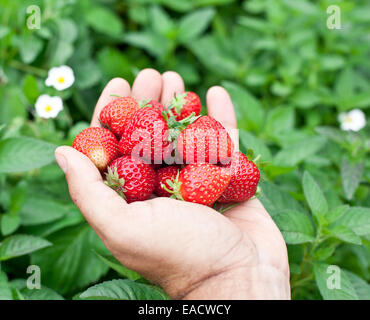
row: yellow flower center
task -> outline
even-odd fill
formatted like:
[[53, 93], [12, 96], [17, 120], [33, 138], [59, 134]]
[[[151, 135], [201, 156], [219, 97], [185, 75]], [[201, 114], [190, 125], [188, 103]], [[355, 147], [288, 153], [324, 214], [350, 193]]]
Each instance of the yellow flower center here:
[[48, 112], [52, 111], [52, 106], [48, 105], [45, 107], [45, 111]]
[[345, 122], [350, 123], [352, 122], [352, 118], [351, 117], [347, 115], [345, 119]]
[[59, 83], [64, 83], [65, 81], [64, 77], [59, 77], [58, 80]]

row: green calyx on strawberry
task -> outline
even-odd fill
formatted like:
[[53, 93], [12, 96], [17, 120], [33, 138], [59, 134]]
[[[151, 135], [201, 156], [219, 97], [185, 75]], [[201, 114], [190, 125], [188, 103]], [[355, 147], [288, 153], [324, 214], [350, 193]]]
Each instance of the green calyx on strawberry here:
[[127, 156], [123, 156], [113, 161], [109, 166], [106, 176], [106, 184], [113, 189], [129, 203], [136, 201], [140, 201], [147, 200], [154, 191], [156, 184], [156, 174], [151, 165], [144, 162], [144, 161]]
[[195, 163], [188, 165], [179, 172], [173, 182], [170, 178], [165, 182], [169, 187], [168, 189], [166, 185], [162, 184], [162, 187], [176, 199], [210, 206], [219, 198], [230, 182], [231, 176], [228, 171], [221, 167], [207, 163]]
[[201, 102], [199, 96], [195, 93], [190, 91], [182, 94], [175, 95], [166, 111], [171, 115], [175, 117], [176, 120], [181, 120], [186, 118], [193, 113], [197, 116], [200, 114], [201, 108]]
[[105, 184], [117, 192], [122, 198], [126, 200], [126, 197], [124, 193], [128, 190], [124, 189], [125, 182], [125, 178], [120, 178], [118, 174], [117, 167], [112, 168], [108, 167], [107, 173], [105, 173], [106, 177], [106, 181], [104, 181]]

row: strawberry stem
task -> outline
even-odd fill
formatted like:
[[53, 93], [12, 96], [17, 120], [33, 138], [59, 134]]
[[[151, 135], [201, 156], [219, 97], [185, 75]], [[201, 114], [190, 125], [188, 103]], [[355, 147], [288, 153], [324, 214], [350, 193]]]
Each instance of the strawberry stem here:
[[124, 178], [119, 178], [118, 172], [117, 171], [117, 167], [114, 167], [114, 171], [109, 167], [108, 166], [108, 171], [109, 172], [105, 173], [106, 177], [106, 181], [104, 183], [111, 188], [117, 192], [122, 198], [126, 200], [126, 196], [125, 196], [124, 192], [128, 191], [127, 190], [123, 188], [125, 182]]

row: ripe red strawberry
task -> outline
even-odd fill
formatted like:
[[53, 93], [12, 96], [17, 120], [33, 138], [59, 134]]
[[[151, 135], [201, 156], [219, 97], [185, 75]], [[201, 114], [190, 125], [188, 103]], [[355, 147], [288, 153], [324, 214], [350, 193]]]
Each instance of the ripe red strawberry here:
[[218, 200], [218, 201], [222, 203], [233, 202], [240, 202], [245, 201], [249, 199], [255, 195], [260, 177], [260, 173], [256, 165], [240, 152], [235, 152], [232, 157], [232, 161], [224, 167], [229, 169], [231, 174], [231, 180], [229, 185]]
[[140, 103], [140, 107], [151, 107], [156, 108], [161, 112], [163, 112], [165, 108], [164, 108], [163, 104], [159, 103], [159, 102], [152, 99], [150, 100], [143, 101]]
[[138, 159], [135, 159], [129, 156], [123, 156], [113, 161], [109, 166], [106, 180], [106, 184], [117, 191], [128, 203], [136, 201], [142, 201], [148, 199], [154, 190], [156, 181], [156, 174], [153, 168], [149, 165]]
[[200, 163], [204, 162], [209, 163], [219, 163], [226, 164], [230, 161], [233, 150], [233, 143], [225, 128], [216, 120], [208, 116], [202, 116], [193, 123], [187, 126], [180, 134], [177, 140], [177, 149], [183, 160], [183, 162], [187, 164], [192, 163]]
[[167, 181], [168, 180], [174, 182], [180, 170], [181, 169], [177, 166], [171, 165], [173, 166], [169, 166], [161, 168], [156, 171], [157, 175], [157, 180], [155, 192], [158, 196], [163, 197], [170, 197], [171, 193], [167, 192], [163, 187], [163, 184], [167, 189], [172, 190]]
[[178, 121], [190, 116], [193, 112], [196, 117], [200, 114], [201, 108], [201, 102], [199, 97], [196, 93], [192, 92], [185, 92], [184, 94], [180, 94], [175, 96], [171, 102], [169, 109]]
[[144, 107], [135, 112], [134, 116], [129, 121], [123, 132], [119, 145], [120, 152], [125, 155], [131, 155], [137, 158], [143, 159], [148, 162], [154, 163], [160, 163], [167, 155], [167, 153], [171, 151], [169, 139], [169, 128], [159, 108], [151, 106], [152, 107]]
[[139, 105], [133, 97], [128, 96], [126, 97], [120, 97], [114, 100], [110, 103], [105, 106], [100, 113], [99, 119], [103, 127], [107, 128], [113, 132], [117, 137], [121, 137], [124, 128], [137, 110], [139, 109]]
[[208, 163], [193, 163], [195, 164], [190, 164], [180, 171], [178, 178], [174, 183], [167, 182], [173, 191], [173, 195], [178, 199], [210, 206], [219, 198], [230, 182], [231, 177], [229, 172], [227, 169]]
[[95, 127], [90, 127], [85, 129], [76, 136], [73, 142], [72, 147], [89, 157], [90, 159], [100, 171], [104, 171], [110, 162], [117, 158], [119, 154], [118, 147], [118, 142], [114, 134], [107, 129], [103, 128]]

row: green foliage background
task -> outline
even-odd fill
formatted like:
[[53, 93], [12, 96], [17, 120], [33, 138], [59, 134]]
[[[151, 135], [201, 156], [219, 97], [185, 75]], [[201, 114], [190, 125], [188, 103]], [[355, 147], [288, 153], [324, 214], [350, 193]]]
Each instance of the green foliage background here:
[[[222, 84], [230, 93], [237, 113], [242, 152], [251, 148], [269, 163], [263, 170], [261, 200], [281, 230], [288, 245], [291, 271], [292, 297], [298, 299], [370, 299], [370, 143], [368, 126], [357, 133], [339, 131], [337, 117], [340, 112], [360, 107], [368, 116], [370, 103], [370, 4], [365, 0], [350, 1], [266, 0], [237, 1], [233, 0], [59, 0], [31, 1], [42, 9], [41, 30], [29, 30], [26, 26], [28, 1], [0, 0], [0, 262], [0, 299], [47, 299], [78, 298], [165, 299], [163, 292], [151, 285], [136, 273], [121, 266], [109, 253], [70, 200], [63, 174], [54, 162], [53, 151], [57, 145], [70, 144], [77, 133], [88, 125], [95, 103], [105, 83], [113, 77], [123, 77], [132, 82], [139, 70], [152, 66], [160, 71], [175, 70], [182, 75], [188, 88], [198, 92], [204, 102], [207, 87]], [[49, 68], [64, 64], [72, 66], [77, 80], [71, 88], [58, 92], [44, 84]], [[36, 118], [34, 104], [38, 96], [44, 93], [63, 97], [64, 109], [54, 121]], [[41, 266], [42, 290], [26, 289], [27, 269], [30, 264]], [[342, 30], [330, 30], [326, 27], [327, 7], [332, 4], [340, 5]], [[341, 269], [341, 289], [327, 289], [328, 265], [338, 265]]]

